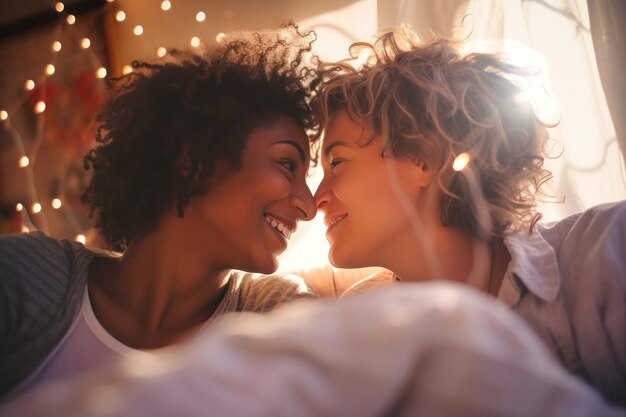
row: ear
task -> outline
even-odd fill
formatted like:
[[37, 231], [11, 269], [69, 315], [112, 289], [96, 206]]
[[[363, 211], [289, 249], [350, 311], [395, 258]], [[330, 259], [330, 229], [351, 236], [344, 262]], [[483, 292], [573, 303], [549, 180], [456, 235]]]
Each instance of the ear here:
[[414, 183], [419, 185], [421, 187], [428, 187], [432, 182], [434, 176], [433, 171], [428, 163], [422, 160], [413, 161], [412, 175], [414, 178]]

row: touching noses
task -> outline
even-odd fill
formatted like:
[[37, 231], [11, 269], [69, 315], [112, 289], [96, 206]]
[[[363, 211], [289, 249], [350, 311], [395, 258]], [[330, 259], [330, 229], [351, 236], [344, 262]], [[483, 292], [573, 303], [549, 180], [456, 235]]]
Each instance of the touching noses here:
[[316, 209], [325, 213], [327, 203], [328, 203], [329, 194], [328, 190], [329, 190], [325, 176], [315, 193], [314, 197]]
[[291, 196], [291, 205], [296, 208], [299, 214], [299, 220], [303, 220], [307, 221], [311, 220], [315, 217], [316, 213], [316, 204], [312, 194], [310, 190], [305, 181], [301, 181], [303, 183], [298, 185], [297, 189], [295, 189]]

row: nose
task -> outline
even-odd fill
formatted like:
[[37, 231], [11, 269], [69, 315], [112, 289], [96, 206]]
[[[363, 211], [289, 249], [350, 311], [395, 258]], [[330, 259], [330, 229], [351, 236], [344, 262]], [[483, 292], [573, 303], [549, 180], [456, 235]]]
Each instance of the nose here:
[[325, 212], [326, 206], [328, 202], [330, 193], [327, 185], [326, 176], [325, 176], [315, 193], [314, 197], [316, 209], [319, 211]]
[[293, 207], [295, 207], [299, 214], [300, 219], [307, 221], [311, 220], [315, 217], [316, 211], [316, 206], [315, 201], [311, 192], [305, 181], [303, 182], [293, 194], [292, 194], [290, 202]]

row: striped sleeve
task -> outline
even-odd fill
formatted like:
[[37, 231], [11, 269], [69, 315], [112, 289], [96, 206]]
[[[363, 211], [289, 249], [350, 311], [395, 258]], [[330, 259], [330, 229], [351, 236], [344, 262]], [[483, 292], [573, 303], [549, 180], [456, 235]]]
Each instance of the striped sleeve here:
[[0, 236], [0, 396], [13, 384], [18, 374], [27, 374], [33, 366], [30, 362], [31, 357], [35, 365], [44, 348], [41, 336], [49, 332], [56, 318], [61, 314], [62, 302], [66, 295], [71, 269], [71, 258], [68, 254], [68, 249], [63, 242], [47, 237], [40, 232], [25, 234]]

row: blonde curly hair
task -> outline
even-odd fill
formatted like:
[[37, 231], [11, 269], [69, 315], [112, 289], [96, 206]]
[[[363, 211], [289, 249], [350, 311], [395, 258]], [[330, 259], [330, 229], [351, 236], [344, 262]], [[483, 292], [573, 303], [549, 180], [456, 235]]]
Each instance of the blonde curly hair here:
[[[495, 54], [473, 53], [463, 56], [454, 42], [442, 38], [425, 42], [407, 28], [382, 34], [373, 44], [361, 42], [355, 43], [350, 48], [352, 58], [368, 52], [369, 57], [361, 68], [356, 69], [347, 61], [320, 65], [320, 72], [324, 80], [319, 93], [313, 100], [312, 106], [320, 123], [324, 126], [340, 111], [346, 111], [352, 120], [363, 125], [386, 141], [382, 157], [405, 158], [430, 169], [441, 192], [441, 218], [444, 226], [457, 226], [479, 240], [488, 241], [511, 230], [530, 229], [542, 216], [536, 212], [536, 202], [541, 186], [553, 175], [543, 167], [547, 130], [537, 118], [528, 102], [519, 99], [522, 91], [511, 79], [516, 76], [529, 75], [530, 71], [511, 65]], [[453, 170], [453, 162], [462, 153], [467, 153], [472, 159], [462, 172]]]

